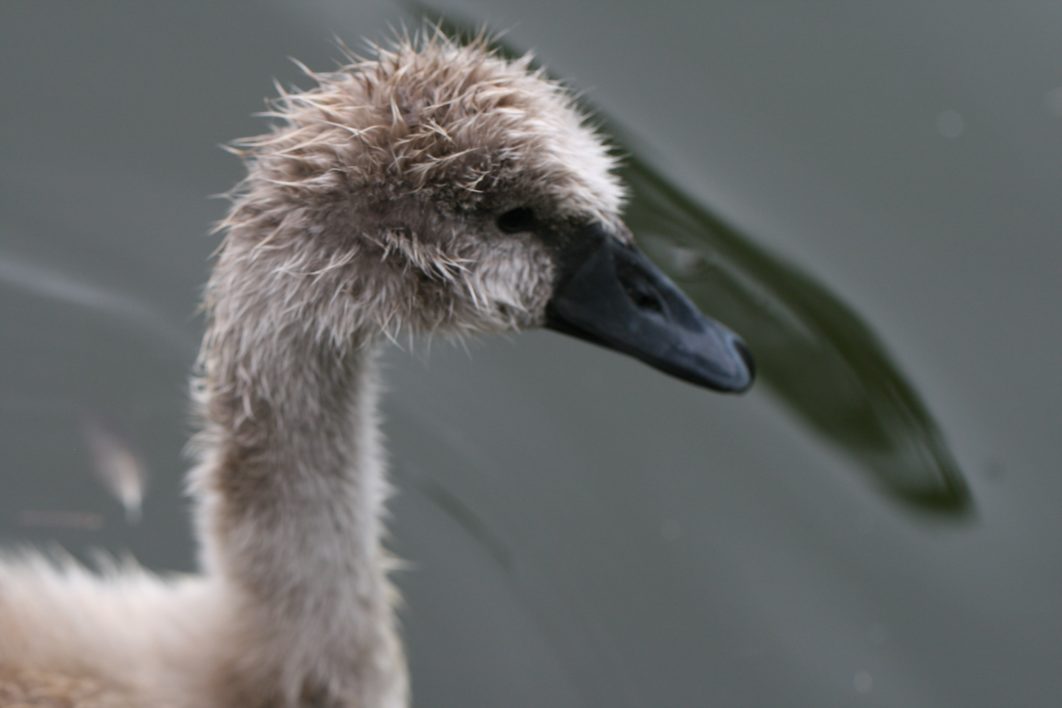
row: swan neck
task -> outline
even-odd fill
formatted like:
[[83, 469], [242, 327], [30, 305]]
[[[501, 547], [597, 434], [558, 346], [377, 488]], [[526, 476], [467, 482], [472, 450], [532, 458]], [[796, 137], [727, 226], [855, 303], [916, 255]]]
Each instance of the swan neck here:
[[[403, 670], [376, 672], [379, 666], [403, 666], [393, 624], [392, 591], [387, 578], [387, 559], [381, 544], [383, 509], [388, 492], [377, 429], [378, 378], [375, 347], [367, 339], [340, 348], [309, 333], [272, 348], [262, 347], [249, 356], [235, 356], [222, 345], [205, 356], [206, 451], [193, 482], [199, 500], [203, 559], [208, 573], [227, 586], [236, 602], [237, 631], [254, 637], [254, 645], [265, 648], [252, 671], [281, 676], [286, 694], [348, 683], [347, 691], [383, 691], [379, 683], [401, 681]], [[207, 344], [230, 341], [226, 334], [211, 333]]]

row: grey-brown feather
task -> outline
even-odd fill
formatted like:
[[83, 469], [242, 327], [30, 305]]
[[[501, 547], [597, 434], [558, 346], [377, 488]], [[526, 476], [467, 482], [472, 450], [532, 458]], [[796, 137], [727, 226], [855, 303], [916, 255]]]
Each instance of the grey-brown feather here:
[[275, 122], [267, 134], [239, 141], [233, 150], [247, 162], [247, 177], [233, 190], [230, 212], [217, 228], [225, 235], [203, 301], [208, 320], [192, 394], [203, 426], [193, 445], [198, 461], [190, 477], [204, 565], [200, 576], [164, 580], [133, 567], [98, 576], [73, 565], [14, 558], [0, 565], [0, 665], [19, 666], [20, 675], [59, 675], [120, 688], [138, 706], [351, 706], [389, 708], [408, 705], [408, 687], [388, 571], [393, 565], [382, 544], [388, 487], [376, 414], [378, 342], [404, 333], [462, 335], [513, 330], [541, 324], [556, 272], [551, 251], [532, 235], [501, 233], [494, 220], [504, 210], [525, 206], [555, 225], [596, 220], [617, 225], [623, 192], [613, 173], [614, 160], [561, 87], [530, 68], [529, 57], [511, 63], [491, 53], [483, 40], [462, 46], [434, 31], [360, 58], [348, 53], [347, 64], [331, 73], [307, 73], [316, 85], [306, 91], [282, 90], [266, 115]]

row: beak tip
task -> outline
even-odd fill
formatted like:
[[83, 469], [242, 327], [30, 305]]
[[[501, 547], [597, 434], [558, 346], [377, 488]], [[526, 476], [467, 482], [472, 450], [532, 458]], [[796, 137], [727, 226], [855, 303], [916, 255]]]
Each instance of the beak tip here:
[[707, 358], [698, 357], [695, 363], [689, 368], [674, 369], [656, 362], [652, 362], [657, 368], [694, 384], [717, 392], [731, 394], [741, 394], [750, 389], [756, 377], [756, 365], [748, 348], [738, 336], [725, 329], [724, 339], [713, 349], [715, 355]]
[[714, 372], [701, 374], [697, 379], [698, 384], [722, 393], [742, 394], [752, 386], [756, 376], [756, 368], [754, 360], [749, 350], [742, 340], [732, 333], [728, 332], [725, 349], [727, 353], [725, 359], [727, 363], [725, 374], [719, 368], [713, 367]]
[[744, 376], [736, 376], [733, 391], [735, 393], [742, 393], [748, 390], [753, 383], [756, 377], [756, 367], [755, 362], [748, 348], [741, 339], [735, 337], [733, 341], [734, 348], [738, 354], [741, 361], [744, 365]]

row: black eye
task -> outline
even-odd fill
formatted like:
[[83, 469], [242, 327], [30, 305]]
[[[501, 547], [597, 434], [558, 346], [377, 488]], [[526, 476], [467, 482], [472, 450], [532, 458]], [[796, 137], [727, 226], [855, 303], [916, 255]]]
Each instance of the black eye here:
[[498, 216], [496, 224], [500, 230], [506, 233], [517, 233], [530, 231], [535, 228], [537, 221], [533, 210], [527, 207], [520, 207], [505, 212]]

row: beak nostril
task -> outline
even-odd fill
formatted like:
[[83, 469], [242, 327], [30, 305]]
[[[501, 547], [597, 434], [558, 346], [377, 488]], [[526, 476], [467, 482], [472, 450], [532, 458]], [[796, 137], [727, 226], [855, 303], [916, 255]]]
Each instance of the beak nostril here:
[[654, 295], [646, 295], [648, 296], [643, 296], [638, 299], [638, 304], [641, 308], [663, 314], [664, 309], [662, 302]]
[[630, 300], [638, 309], [663, 314], [665, 311], [664, 303], [658, 294], [649, 286], [643, 283], [624, 286]]

